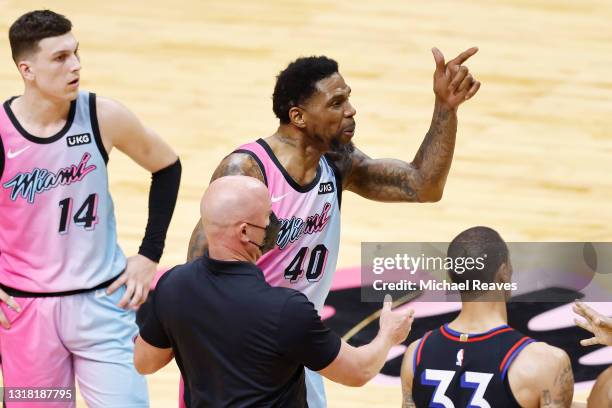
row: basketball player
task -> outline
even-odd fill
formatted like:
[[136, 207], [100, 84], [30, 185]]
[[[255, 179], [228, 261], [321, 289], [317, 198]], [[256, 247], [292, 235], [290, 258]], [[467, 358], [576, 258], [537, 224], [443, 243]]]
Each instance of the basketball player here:
[[[71, 31], [72, 25], [64, 16], [45, 10], [29, 12], [15, 21], [8, 31], [12, 55], [24, 82], [24, 95], [8, 99], [0, 109], [0, 300], [0, 348], [2, 352], [2, 373], [5, 387], [74, 387], [75, 375], [86, 403], [92, 407], [147, 407], [148, 403], [146, 381], [133, 367], [133, 339], [138, 332], [133, 311], [145, 300], [163, 250], [165, 238], [176, 200], [181, 170], [177, 155], [156, 133], [144, 127], [132, 113], [119, 103], [79, 89], [81, 65], [78, 52], [79, 44]], [[113, 205], [108, 189], [107, 160], [114, 146], [153, 174], [149, 198], [149, 218], [144, 239], [138, 254], [127, 259], [118, 245]], [[8, 402], [7, 407], [32, 407], [32, 401]], [[57, 401], [44, 406], [74, 406], [74, 402]]]
[[[607, 317], [594, 310], [586, 304], [577, 300], [573, 308], [574, 312], [586, 320], [575, 319], [575, 323], [580, 327], [592, 333], [593, 337], [581, 341], [582, 346], [589, 346], [598, 344], [606, 346], [612, 346], [612, 317]], [[612, 366], [610, 366], [599, 375], [588, 398], [588, 407], [605, 407], [607, 408], [612, 407]]]
[[[506, 407], [570, 407], [572, 401], [574, 384], [571, 363], [565, 351], [525, 336], [507, 325], [506, 301], [510, 291], [489, 291], [467, 290], [461, 293], [462, 310], [453, 321], [427, 333], [408, 347], [403, 362], [401, 372], [403, 395], [403, 408], [432, 406], [448, 408], [459, 407], [501, 408]], [[511, 283], [512, 269], [507, 246], [497, 232], [487, 227], [473, 227], [459, 234], [449, 245], [447, 256], [452, 259], [484, 259], [484, 266], [479, 270], [476, 263], [461, 274], [449, 271], [451, 281], [459, 283], [478, 281], [503, 284]]]
[[[258, 264], [270, 285], [288, 287], [302, 291], [320, 313], [328, 294], [336, 267], [340, 236], [340, 205], [343, 190], [349, 190], [369, 199], [390, 202], [428, 202], [440, 200], [451, 164], [457, 127], [457, 108], [476, 93], [480, 86], [462, 63], [477, 52], [477, 48], [470, 48], [447, 64], [440, 50], [432, 50], [436, 65], [434, 80], [435, 105], [431, 126], [412, 163], [391, 159], [372, 159], [355, 147], [351, 141], [355, 131], [355, 110], [349, 101], [351, 90], [340, 73], [336, 61], [323, 56], [297, 59], [278, 75], [273, 96], [273, 110], [281, 124], [272, 136], [243, 145], [221, 161], [211, 179], [227, 175], [245, 175], [257, 178], [268, 186], [274, 212], [281, 221], [281, 229], [274, 249], [260, 258]], [[323, 382], [319, 375], [307, 370], [308, 405], [316, 408], [326, 406]], [[206, 245], [201, 223], [198, 222], [192, 235], [188, 256], [189, 261], [203, 254]]]

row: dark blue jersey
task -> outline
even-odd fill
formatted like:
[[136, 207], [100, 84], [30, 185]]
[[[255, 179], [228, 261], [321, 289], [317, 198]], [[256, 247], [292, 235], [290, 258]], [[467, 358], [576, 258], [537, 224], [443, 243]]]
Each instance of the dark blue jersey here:
[[412, 387], [413, 399], [417, 407], [446, 408], [491, 408], [520, 407], [511, 391], [508, 380], [508, 370], [513, 361], [525, 346], [534, 340], [505, 325], [480, 334], [469, 334], [456, 332], [445, 325], [436, 330], [427, 332], [419, 342], [414, 353], [413, 368], [414, 375]]

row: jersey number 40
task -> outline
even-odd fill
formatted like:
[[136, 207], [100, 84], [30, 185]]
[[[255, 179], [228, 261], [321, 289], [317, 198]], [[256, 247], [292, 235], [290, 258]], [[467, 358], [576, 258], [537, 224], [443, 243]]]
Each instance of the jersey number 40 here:
[[[311, 249], [306, 272], [306, 277], [308, 281], [313, 282], [319, 281], [325, 268], [328, 253], [328, 249], [322, 244], [320, 244]], [[284, 272], [284, 277], [292, 283], [296, 282], [301, 277], [304, 272], [304, 262], [307, 257], [309, 249], [308, 247], [302, 247], [291, 262]]]

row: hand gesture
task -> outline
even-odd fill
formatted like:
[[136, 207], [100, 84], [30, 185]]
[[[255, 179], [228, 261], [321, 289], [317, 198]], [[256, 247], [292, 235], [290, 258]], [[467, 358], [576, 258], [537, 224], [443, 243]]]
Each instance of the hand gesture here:
[[[21, 310], [19, 304], [15, 301], [13, 297], [8, 295], [7, 293], [0, 289], [0, 302], [6, 303], [9, 308], [16, 312], [20, 312]], [[0, 308], [0, 323], [5, 329], [9, 329], [11, 327], [10, 323], [8, 319]]]
[[598, 344], [612, 346], [612, 318], [603, 316], [582, 302], [576, 301], [573, 307], [574, 312], [586, 319], [585, 321], [574, 319], [576, 325], [592, 333], [594, 337], [580, 341], [581, 345], [586, 346]]
[[156, 273], [157, 267], [156, 263], [141, 255], [136, 255], [127, 259], [127, 265], [124, 273], [116, 280], [111, 284], [107, 290], [107, 294], [111, 294], [125, 283], [126, 287], [126, 292], [118, 303], [118, 307], [127, 308], [129, 307], [135, 310], [146, 301], [151, 283]]
[[447, 64], [441, 51], [434, 47], [432, 51], [436, 64], [436, 68], [434, 74], [434, 92], [438, 101], [452, 109], [456, 109], [460, 104], [469, 99], [476, 94], [480, 87], [480, 82], [474, 79], [466, 66], [461, 65], [468, 59], [478, 51], [478, 47], [473, 47], [463, 52]]
[[389, 338], [393, 345], [397, 345], [405, 341], [410, 331], [414, 318], [414, 309], [402, 310], [403, 311], [392, 310], [392, 299], [390, 295], [386, 295], [384, 301], [379, 323], [380, 327], [380, 332]]

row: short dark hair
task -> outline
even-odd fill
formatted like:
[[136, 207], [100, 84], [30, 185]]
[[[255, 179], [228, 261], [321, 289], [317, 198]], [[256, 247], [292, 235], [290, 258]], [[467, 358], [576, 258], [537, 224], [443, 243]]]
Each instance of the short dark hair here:
[[279, 119], [281, 123], [286, 124], [290, 122], [289, 115], [289, 110], [293, 107], [303, 103], [309, 99], [316, 91], [316, 83], [320, 80], [328, 77], [338, 72], [338, 62], [325, 56], [312, 56], [310, 57], [301, 57], [292, 62], [282, 71], [278, 74], [273, 96], [273, 110], [275, 114]]
[[11, 26], [9, 30], [9, 39], [13, 60], [17, 63], [20, 58], [26, 53], [36, 51], [38, 46], [39, 41], [45, 38], [59, 36], [70, 32], [72, 28], [72, 24], [65, 16], [56, 13], [50, 10], [36, 10], [27, 13], [18, 18]]
[[461, 258], [481, 259], [479, 263], [472, 262], [469, 267], [462, 268], [463, 272], [458, 274], [454, 269], [448, 271], [452, 282], [459, 283], [476, 280], [487, 283], [494, 283], [495, 279], [500, 266], [508, 261], [509, 253], [507, 245], [501, 237], [498, 232], [488, 227], [481, 226], [477, 226], [468, 229], [459, 234], [450, 244], [447, 251], [447, 257], [453, 260], [453, 265], [465, 265], [464, 262], [456, 262]]

